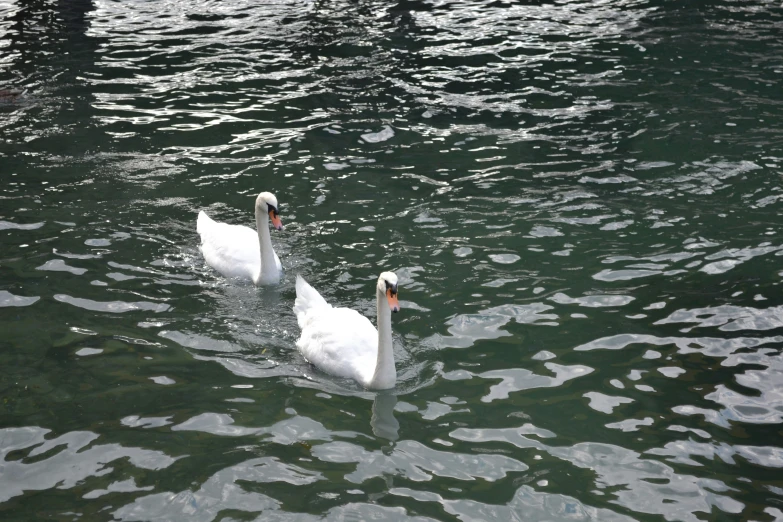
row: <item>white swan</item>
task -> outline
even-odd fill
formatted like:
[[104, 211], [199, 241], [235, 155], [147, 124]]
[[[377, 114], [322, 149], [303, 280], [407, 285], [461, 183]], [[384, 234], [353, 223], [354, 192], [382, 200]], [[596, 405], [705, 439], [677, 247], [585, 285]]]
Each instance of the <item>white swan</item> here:
[[327, 373], [356, 380], [364, 387], [372, 389], [386, 389], [394, 387], [396, 382], [396, 369], [392, 346], [391, 313], [400, 310], [397, 295], [397, 276], [392, 272], [383, 272], [378, 279], [376, 289], [378, 331], [368, 319], [355, 310], [344, 308], [335, 308], [328, 304], [320, 294], [301, 277], [297, 275], [294, 311], [302, 332], [296, 346], [307, 360]]
[[268, 223], [270, 219], [275, 229], [282, 230], [283, 226], [278, 213], [277, 197], [268, 192], [262, 192], [257, 198], [255, 204], [255, 216], [257, 231], [245, 226], [227, 224], [214, 221], [203, 211], [198, 212], [197, 230], [201, 237], [201, 250], [208, 265], [227, 277], [235, 277], [251, 279], [255, 285], [278, 284], [282, 270], [282, 265], [272, 246]]

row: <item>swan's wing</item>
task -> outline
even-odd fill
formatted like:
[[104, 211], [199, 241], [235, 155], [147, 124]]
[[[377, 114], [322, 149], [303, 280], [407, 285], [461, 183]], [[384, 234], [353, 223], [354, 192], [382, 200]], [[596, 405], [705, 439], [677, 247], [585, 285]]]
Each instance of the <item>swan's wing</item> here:
[[332, 307], [325, 300], [312, 286], [307, 283], [301, 275], [297, 275], [296, 282], [296, 300], [293, 308], [300, 328], [304, 329], [309, 315], [316, 314], [319, 309], [331, 309]]
[[378, 334], [371, 322], [357, 311], [346, 308], [323, 307], [308, 310], [301, 336], [297, 343], [299, 350], [308, 361], [328, 373], [341, 377], [352, 378], [363, 383], [371, 378], [376, 365]]
[[260, 252], [257, 232], [245, 226], [233, 225], [214, 221], [201, 210], [197, 222], [197, 230], [201, 237], [201, 249], [207, 263], [225, 276], [251, 278], [260, 268]]

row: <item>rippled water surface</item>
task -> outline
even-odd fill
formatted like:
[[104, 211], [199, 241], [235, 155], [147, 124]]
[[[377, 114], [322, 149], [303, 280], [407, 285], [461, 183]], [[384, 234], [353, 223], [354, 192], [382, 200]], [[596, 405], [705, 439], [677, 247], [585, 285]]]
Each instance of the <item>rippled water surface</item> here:
[[[783, 8], [779, 1], [666, 2], [659, 0], [575, 2], [295, 0], [278, 2], [19, 0], [0, 3], [0, 519], [5, 520], [237, 521], [242, 520], [577, 520], [610, 521], [783, 520], [783, 222]], [[294, 349], [299, 330], [292, 312], [295, 275], [301, 273], [331, 301], [374, 317], [373, 282], [387, 268], [398, 272], [402, 312], [392, 317], [399, 379], [396, 389], [376, 394], [312, 368]], [[201, 208], [223, 221], [253, 226], [252, 201], [262, 189], [276, 193], [286, 229], [272, 238], [287, 273], [278, 288], [227, 280], [205, 265], [194, 225]]]

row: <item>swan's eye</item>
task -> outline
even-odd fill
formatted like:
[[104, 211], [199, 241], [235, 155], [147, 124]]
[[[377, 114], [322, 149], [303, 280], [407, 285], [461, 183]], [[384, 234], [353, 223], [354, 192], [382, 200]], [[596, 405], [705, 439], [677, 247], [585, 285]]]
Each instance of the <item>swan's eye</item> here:
[[397, 294], [397, 284], [392, 284], [385, 280], [384, 280], [386, 287], [387, 291], [391, 293], [392, 297], [393, 296]]

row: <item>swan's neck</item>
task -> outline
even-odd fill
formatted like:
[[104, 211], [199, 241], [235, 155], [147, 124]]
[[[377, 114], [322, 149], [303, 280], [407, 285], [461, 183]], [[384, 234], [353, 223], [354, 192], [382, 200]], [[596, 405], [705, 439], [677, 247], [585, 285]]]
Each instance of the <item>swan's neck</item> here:
[[394, 387], [396, 380], [396, 370], [392, 344], [391, 311], [386, 301], [386, 297], [383, 291], [377, 290], [377, 315], [378, 337], [378, 350], [375, 371], [368, 387], [375, 389], [386, 389]]
[[267, 213], [256, 207], [256, 223], [259, 242], [261, 267], [259, 272], [254, 279], [254, 283], [277, 283], [279, 280], [279, 273], [276, 265], [269, 227], [269, 219]]

